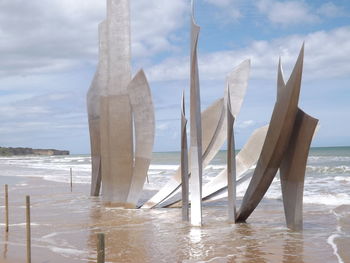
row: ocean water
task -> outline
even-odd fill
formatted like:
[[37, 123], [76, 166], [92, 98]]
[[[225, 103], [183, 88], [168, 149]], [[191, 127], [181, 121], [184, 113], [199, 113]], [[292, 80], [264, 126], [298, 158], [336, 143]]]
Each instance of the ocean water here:
[[[330, 148], [312, 148], [308, 159], [305, 183], [304, 202], [314, 204], [335, 205], [350, 204], [350, 147], [332, 147]], [[38, 156], [28, 157], [0, 157], [0, 167], [1, 171], [0, 178], [1, 183], [18, 183], [21, 177], [35, 177], [50, 181], [68, 183], [70, 179], [69, 172], [71, 167], [73, 170], [73, 180], [75, 184], [90, 184], [91, 162], [90, 156], [86, 155], [71, 155], [69, 156], [58, 156], [42, 157]], [[145, 190], [159, 190], [175, 173], [178, 168], [180, 160], [180, 154], [177, 152], [166, 152], [164, 153], [154, 153], [152, 162], [148, 173], [149, 181], [145, 185]], [[221, 150], [204, 172], [203, 183], [207, 182], [226, 167], [226, 152]], [[267, 198], [276, 199], [281, 199], [281, 194], [279, 176], [277, 175], [266, 195]], [[243, 197], [249, 181], [238, 187], [238, 197]]]
[[[262, 203], [252, 215], [248, 224], [232, 225], [226, 223], [226, 204], [225, 200], [204, 207], [204, 217], [205, 225], [202, 229], [193, 228], [181, 222], [181, 209], [124, 210], [106, 207], [98, 199], [89, 197], [91, 162], [90, 156], [84, 155], [41, 157], [0, 157], [0, 185], [9, 184], [11, 202], [13, 206], [11, 210], [11, 234], [0, 238], [0, 263], [7, 258], [10, 262], [24, 262], [24, 258], [18, 250], [25, 252], [24, 219], [23, 197], [29, 193], [33, 199], [33, 256], [39, 256], [40, 262], [96, 262], [96, 232], [106, 232], [107, 244], [107, 262], [289, 262], [332, 262], [337, 263], [350, 262], [350, 254], [348, 250], [350, 239], [350, 147], [311, 148], [307, 166], [304, 196], [304, 232], [294, 233], [287, 230], [285, 226], [279, 176], [275, 178]], [[145, 183], [144, 201], [162, 187], [179, 167], [179, 152], [169, 153], [154, 153], [152, 162], [148, 175], [150, 181]], [[226, 151], [221, 151], [205, 170], [203, 181], [207, 182], [226, 167]], [[238, 199], [242, 198], [249, 181], [238, 186]], [[73, 171], [74, 192], [70, 193], [68, 185], [70, 178], [70, 167]], [[3, 207], [3, 192], [1, 188], [0, 220], [2, 221]], [[5, 226], [1, 221], [0, 230]]]

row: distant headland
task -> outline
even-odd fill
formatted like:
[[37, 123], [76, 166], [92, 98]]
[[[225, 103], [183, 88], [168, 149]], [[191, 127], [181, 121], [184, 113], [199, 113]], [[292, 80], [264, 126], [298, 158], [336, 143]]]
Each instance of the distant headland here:
[[63, 155], [68, 155], [71, 153], [70, 152], [66, 150], [46, 149], [38, 149], [19, 147], [14, 148], [10, 147], [0, 147], [0, 156], [15, 156], [22, 155], [20, 156], [29, 155], [40, 155], [44, 156]]

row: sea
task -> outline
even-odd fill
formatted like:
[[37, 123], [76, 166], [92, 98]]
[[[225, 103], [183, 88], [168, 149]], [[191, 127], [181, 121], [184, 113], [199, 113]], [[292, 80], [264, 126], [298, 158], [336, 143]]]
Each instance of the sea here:
[[[308, 159], [305, 182], [304, 197], [304, 202], [308, 203], [328, 205], [339, 205], [346, 204], [350, 205], [350, 147], [327, 147], [323, 148], [312, 148]], [[71, 167], [73, 171], [73, 179], [75, 184], [90, 184], [91, 164], [91, 159], [89, 155], [71, 155], [67, 156], [41, 156], [19, 157], [0, 157], [0, 162], [1, 172], [0, 179], [2, 184], [9, 184], [21, 181], [21, 177], [37, 177], [49, 181], [64, 183], [70, 183], [69, 171]], [[144, 185], [146, 190], [159, 190], [175, 173], [179, 166], [180, 158], [180, 152], [163, 152], [159, 153], [154, 153], [151, 165], [148, 174], [149, 181]], [[203, 183], [207, 182], [226, 167], [226, 151], [220, 151], [210, 164], [206, 168], [204, 172]], [[281, 193], [279, 176], [277, 175], [265, 197], [275, 199], [281, 199]], [[241, 186], [237, 193], [239, 197], [243, 197], [249, 180], [245, 185]]]
[[[41, 208], [40, 202], [47, 203], [50, 198], [55, 201], [47, 213], [56, 213], [60, 209], [67, 212], [65, 206], [77, 205], [79, 211], [90, 219], [93, 210], [99, 211], [103, 209], [109, 215], [99, 221], [94, 217], [90, 220], [75, 217], [71, 220], [77, 223], [71, 229], [64, 224], [62, 230], [43, 227], [33, 242], [38, 254], [47, 256], [48, 260], [39, 262], [57, 262], [55, 258], [64, 259], [68, 262], [94, 262], [96, 255], [93, 248], [94, 239], [92, 235], [102, 230], [110, 234], [110, 238], [117, 247], [110, 247], [110, 257], [108, 262], [337, 262], [341, 263], [350, 262], [350, 252], [346, 249], [350, 239], [350, 147], [311, 148], [307, 164], [304, 194], [304, 230], [302, 234], [292, 233], [285, 227], [280, 180], [277, 174], [262, 203], [261, 208], [254, 212], [248, 226], [235, 227], [225, 223], [226, 211], [225, 200], [204, 207], [204, 229], [194, 229], [187, 225], [182, 225], [180, 209], [154, 209], [148, 214], [142, 208], [142, 212], [124, 212], [103, 206], [99, 199], [90, 199], [89, 194], [91, 167], [91, 159], [89, 155], [49, 156], [24, 156], [0, 157], [0, 185], [8, 184], [18, 206], [12, 210], [22, 211], [24, 206], [20, 204], [20, 193], [25, 193], [26, 189], [34, 195], [42, 191], [47, 194], [40, 193], [42, 200], [37, 200], [38, 212]], [[144, 187], [143, 201], [145, 201], [165, 185], [179, 167], [180, 152], [154, 153], [147, 180]], [[12, 241], [1, 239], [0, 246], [3, 245], [3, 262], [14, 262], [23, 258], [9, 251], [20, 248], [24, 249], [25, 237], [17, 234]], [[226, 167], [226, 151], [220, 151], [204, 171], [203, 182], [208, 182]], [[89, 246], [83, 246], [76, 238], [72, 238], [67, 231], [79, 231], [79, 225], [89, 229]], [[242, 199], [249, 181], [238, 186], [237, 193], [238, 200]], [[23, 227], [24, 219], [19, 219], [11, 226], [18, 233]], [[73, 195], [69, 197], [70, 173], [72, 168], [74, 190]], [[125, 242], [118, 239], [121, 230], [129, 232], [125, 235], [129, 238]], [[60, 221], [48, 218], [46, 226]], [[271, 240], [271, 250], [266, 240], [275, 236], [276, 240]], [[3, 214], [4, 206], [1, 202], [0, 213]], [[172, 248], [172, 242], [177, 243], [177, 248]], [[46, 225], [38, 219], [37, 225]], [[72, 203], [71, 198], [76, 198], [76, 203]], [[59, 196], [63, 188], [65, 195]], [[102, 222], [108, 222], [108, 226], [103, 226]], [[140, 234], [136, 234], [133, 226], [138, 230]], [[137, 246], [141, 244], [144, 248], [140, 250]], [[150, 224], [153, 230], [148, 233]], [[158, 233], [164, 234], [159, 238]], [[5, 228], [1, 222], [0, 227]]]

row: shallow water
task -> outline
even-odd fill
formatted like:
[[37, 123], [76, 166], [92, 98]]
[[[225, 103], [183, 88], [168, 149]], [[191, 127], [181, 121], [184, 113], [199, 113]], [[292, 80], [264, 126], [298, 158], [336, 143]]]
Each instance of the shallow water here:
[[[10, 233], [6, 236], [4, 229], [3, 189], [0, 190], [0, 262], [25, 263], [25, 195], [30, 194], [32, 202], [32, 250], [33, 262], [96, 262], [96, 233], [103, 232], [106, 236], [106, 262], [299, 262], [350, 262], [350, 202], [349, 198], [350, 188], [350, 158], [349, 149], [333, 150], [312, 150], [309, 159], [305, 186], [304, 229], [301, 233], [289, 231], [285, 226], [279, 179], [275, 179], [266, 197], [250, 217], [247, 224], [232, 225], [227, 222], [226, 201], [222, 201], [205, 205], [203, 211], [204, 227], [194, 228], [182, 222], [180, 209], [127, 210], [103, 206], [99, 198], [89, 198], [90, 156], [24, 157], [0, 158], [0, 184], [8, 183], [10, 194]], [[174, 174], [178, 163], [178, 152], [168, 154], [156, 154], [149, 173], [150, 183], [145, 185], [141, 203], [146, 200]], [[224, 168], [225, 153], [221, 152], [206, 171], [204, 180], [208, 181]], [[69, 167], [73, 167], [73, 193], [69, 192]], [[246, 185], [241, 185], [239, 189], [239, 199], [243, 196]]]
[[[1, 223], [0, 257], [15, 263], [25, 262], [25, 195], [29, 194], [31, 198], [32, 230], [32, 250], [33, 262], [96, 262], [96, 233], [103, 232], [106, 236], [106, 262], [296, 262], [341, 262], [334, 253], [334, 245], [343, 259], [350, 256], [345, 248], [341, 248], [350, 237], [350, 226], [349, 222], [350, 206], [344, 206], [332, 209], [327, 206], [306, 204], [304, 208], [304, 232], [290, 232], [285, 226], [282, 201], [278, 200], [264, 200], [246, 224], [231, 225], [227, 222], [226, 201], [219, 202], [205, 206], [203, 210], [204, 226], [200, 228], [194, 228], [182, 222], [180, 209], [127, 210], [103, 206], [99, 198], [89, 198], [87, 185], [75, 185], [71, 194], [68, 184], [50, 182], [40, 179], [27, 178], [19, 185], [11, 185], [10, 190], [10, 235], [4, 235], [4, 225]], [[2, 216], [4, 208], [0, 206], [0, 212]]]

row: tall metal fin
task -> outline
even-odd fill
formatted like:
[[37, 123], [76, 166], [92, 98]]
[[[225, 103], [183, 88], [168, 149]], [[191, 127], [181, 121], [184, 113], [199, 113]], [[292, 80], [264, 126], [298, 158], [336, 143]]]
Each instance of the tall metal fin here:
[[294, 125], [298, 109], [298, 103], [301, 83], [303, 64], [304, 44], [301, 49], [300, 53], [292, 74], [285, 87], [281, 92], [274, 109], [270, 123], [269, 129], [255, 170], [252, 179], [244, 196], [241, 207], [238, 212], [236, 221], [243, 222], [248, 218], [260, 202], [272, 182], [281, 163], [283, 156], [287, 149]]
[[181, 166], [180, 164], [181, 170], [181, 175], [182, 197], [182, 217], [183, 221], [189, 221], [189, 178], [188, 161], [188, 157], [187, 134], [187, 121], [185, 113], [185, 96], [184, 91], [182, 95], [181, 114]]
[[128, 196], [127, 203], [128, 207], [136, 207], [138, 201], [144, 185], [151, 160], [155, 134], [155, 115], [151, 92], [148, 82], [143, 70], [140, 70], [131, 81], [128, 87], [128, 91], [133, 115], [135, 134], [135, 154], [133, 169], [133, 174]]
[[318, 121], [318, 120], [306, 114], [306, 113], [299, 109], [298, 112], [288, 148], [281, 163], [280, 173], [284, 208], [287, 226], [291, 229], [298, 231], [303, 229], [303, 218], [302, 214], [303, 208], [303, 196], [306, 165], [310, 147]]
[[107, 73], [108, 69], [107, 54], [107, 36], [106, 21], [104, 21], [99, 24], [99, 60], [96, 72], [89, 90], [87, 94], [87, 103], [88, 117], [90, 138], [91, 154], [91, 162], [92, 166], [91, 173], [91, 188], [90, 192], [91, 196], [99, 196], [100, 192], [101, 184], [101, 156], [100, 133], [100, 98], [103, 92], [103, 91], [107, 89]]
[[[215, 137], [215, 134], [217, 130], [216, 127], [221, 123], [223, 108], [223, 99], [218, 99], [220, 100], [215, 101], [212, 105], [202, 112], [202, 127], [211, 127], [208, 129], [203, 129], [203, 138], [211, 138]], [[173, 194], [177, 190], [178, 190], [181, 185], [181, 167], [179, 167], [174, 176], [168, 181], [164, 187], [160, 189], [157, 193], [142, 206], [142, 208], [152, 208], [163, 202]], [[205, 152], [211, 141], [209, 140], [202, 139], [203, 152]], [[202, 162], [205, 167], [210, 161], [207, 157], [203, 156]], [[215, 124], [210, 126], [210, 122]], [[189, 166], [191, 161], [189, 157]]]
[[[228, 96], [235, 103], [232, 112], [234, 116], [237, 116], [239, 112], [247, 89], [250, 69], [250, 60], [246, 60], [241, 63], [228, 75], [225, 90], [224, 98], [213, 103], [212, 105], [202, 112], [202, 160], [203, 170], [215, 156], [221, 148], [226, 140], [227, 136], [226, 132], [227, 122], [226, 123], [227, 110], [224, 101], [227, 101]], [[180, 167], [175, 176], [171, 178], [167, 184], [155, 195], [143, 205], [143, 208], [151, 208], [164, 202], [178, 190], [181, 183]], [[228, 94], [227, 90], [228, 85], [229, 86], [233, 87]], [[226, 187], [226, 174], [224, 174], [225, 185]], [[188, 163], [191, 163], [190, 158]], [[174, 202], [179, 201], [179, 199], [174, 201]]]
[[190, 169], [191, 174], [190, 181], [190, 188], [191, 208], [190, 212], [191, 216], [190, 219], [193, 226], [202, 226], [202, 131], [201, 116], [200, 93], [199, 81], [198, 64], [197, 49], [200, 27], [195, 23], [194, 16], [194, 0], [192, 1], [191, 37], [191, 45], [190, 68], [190, 140], [190, 156], [191, 160]]
[[[235, 222], [236, 214], [236, 165], [235, 150], [234, 127], [235, 118], [232, 113], [231, 108], [231, 102], [230, 97], [228, 97], [227, 106], [227, 178], [228, 200], [228, 218], [229, 222]], [[230, 87], [228, 87], [228, 92], [230, 92]]]
[[129, 0], [107, 0], [107, 16], [108, 54], [108, 83], [107, 94], [101, 97], [101, 117], [100, 121], [101, 143], [102, 184], [103, 200], [111, 203], [116, 206], [125, 206], [131, 184], [133, 173], [133, 134], [132, 111], [127, 88], [131, 79], [131, 52], [130, 29], [130, 23]]

